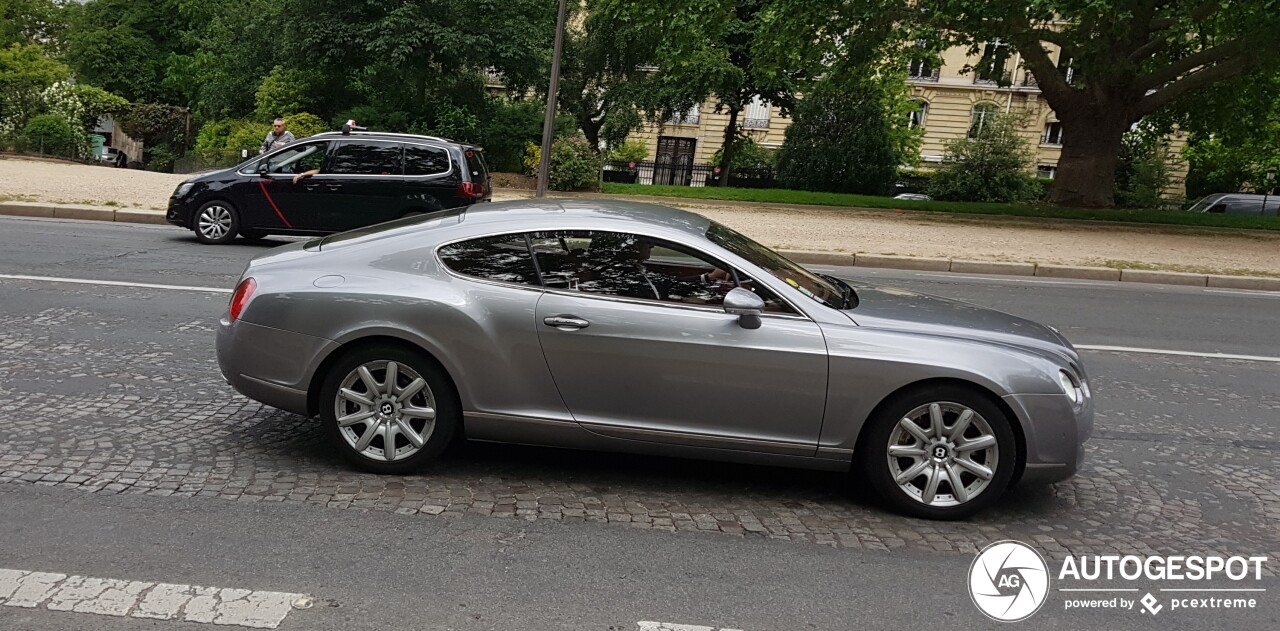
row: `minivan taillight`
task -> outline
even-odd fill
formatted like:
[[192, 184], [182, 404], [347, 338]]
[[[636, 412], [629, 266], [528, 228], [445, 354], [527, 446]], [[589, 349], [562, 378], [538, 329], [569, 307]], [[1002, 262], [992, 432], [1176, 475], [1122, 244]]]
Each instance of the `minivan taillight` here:
[[229, 307], [229, 313], [232, 323], [237, 320], [256, 289], [256, 281], [252, 278], [245, 278], [237, 287], [231, 299]]
[[460, 182], [458, 189], [457, 197], [465, 197], [478, 198], [483, 196], [485, 192], [485, 185], [474, 182]]

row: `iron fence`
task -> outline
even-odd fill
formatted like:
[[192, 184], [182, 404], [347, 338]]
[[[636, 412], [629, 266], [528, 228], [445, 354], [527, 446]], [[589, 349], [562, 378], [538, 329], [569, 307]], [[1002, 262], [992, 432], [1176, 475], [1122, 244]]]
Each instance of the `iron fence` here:
[[[614, 161], [605, 164], [601, 179], [606, 182], [653, 185], [671, 185], [697, 187], [718, 186], [719, 168], [708, 165], [690, 164], [683, 164], [676, 162], [657, 162], [653, 161], [629, 162]], [[776, 176], [773, 169], [737, 169], [730, 172], [728, 185], [732, 187], [755, 188], [778, 188]]]

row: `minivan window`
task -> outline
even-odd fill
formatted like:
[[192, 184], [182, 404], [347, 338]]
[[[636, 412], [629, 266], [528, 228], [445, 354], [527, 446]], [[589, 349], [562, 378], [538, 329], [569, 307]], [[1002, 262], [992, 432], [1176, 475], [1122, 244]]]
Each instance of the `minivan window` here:
[[401, 148], [398, 143], [369, 141], [339, 143], [332, 160], [331, 173], [354, 175], [400, 175], [404, 172], [401, 163]]
[[405, 175], [413, 176], [434, 175], [447, 172], [450, 170], [448, 152], [442, 148], [419, 145], [404, 145]]

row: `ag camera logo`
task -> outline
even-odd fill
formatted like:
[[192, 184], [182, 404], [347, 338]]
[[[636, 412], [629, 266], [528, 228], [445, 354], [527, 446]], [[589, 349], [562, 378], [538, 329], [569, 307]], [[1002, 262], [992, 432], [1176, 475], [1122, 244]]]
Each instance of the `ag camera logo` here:
[[1035, 550], [1019, 542], [1010, 540], [993, 543], [982, 550], [972, 563], [969, 574], [969, 592], [976, 607], [985, 615], [997, 621], [1014, 622], [1026, 619], [1038, 611], [1047, 599], [1050, 581], [1048, 567], [1042, 556]]

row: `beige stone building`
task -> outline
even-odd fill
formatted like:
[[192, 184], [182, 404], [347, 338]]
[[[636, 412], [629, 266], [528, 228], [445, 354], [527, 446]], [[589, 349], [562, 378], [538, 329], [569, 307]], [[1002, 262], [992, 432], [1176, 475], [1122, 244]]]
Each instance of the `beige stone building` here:
[[[1035, 173], [1042, 178], [1054, 178], [1061, 151], [1062, 129], [1050, 107], [1042, 98], [1033, 76], [1021, 65], [1019, 56], [998, 40], [987, 44], [981, 54], [970, 56], [966, 48], [956, 47], [942, 52], [940, 66], [920, 59], [911, 63], [907, 74], [911, 98], [920, 105], [905, 124], [922, 127], [924, 132], [918, 169], [942, 162], [946, 142], [976, 132], [993, 115], [1004, 112], [1024, 112], [1026, 122], [1023, 133], [1036, 152]], [[659, 124], [651, 124], [633, 137], [643, 140], [649, 147], [649, 159], [660, 163], [705, 165], [722, 145], [729, 113], [714, 111], [714, 97], [683, 115]], [[768, 103], [755, 101], [738, 116], [744, 133], [765, 147], [780, 148], [790, 119]], [[1174, 183], [1168, 193], [1182, 194], [1186, 168], [1184, 160], [1172, 165]], [[1051, 55], [1069, 82], [1075, 77], [1069, 59], [1062, 59], [1056, 50]], [[1171, 140], [1171, 154], [1177, 156], [1186, 139], [1177, 134]], [[702, 177], [690, 177], [690, 185], [701, 185]], [[997, 60], [983, 64], [982, 59]]]

